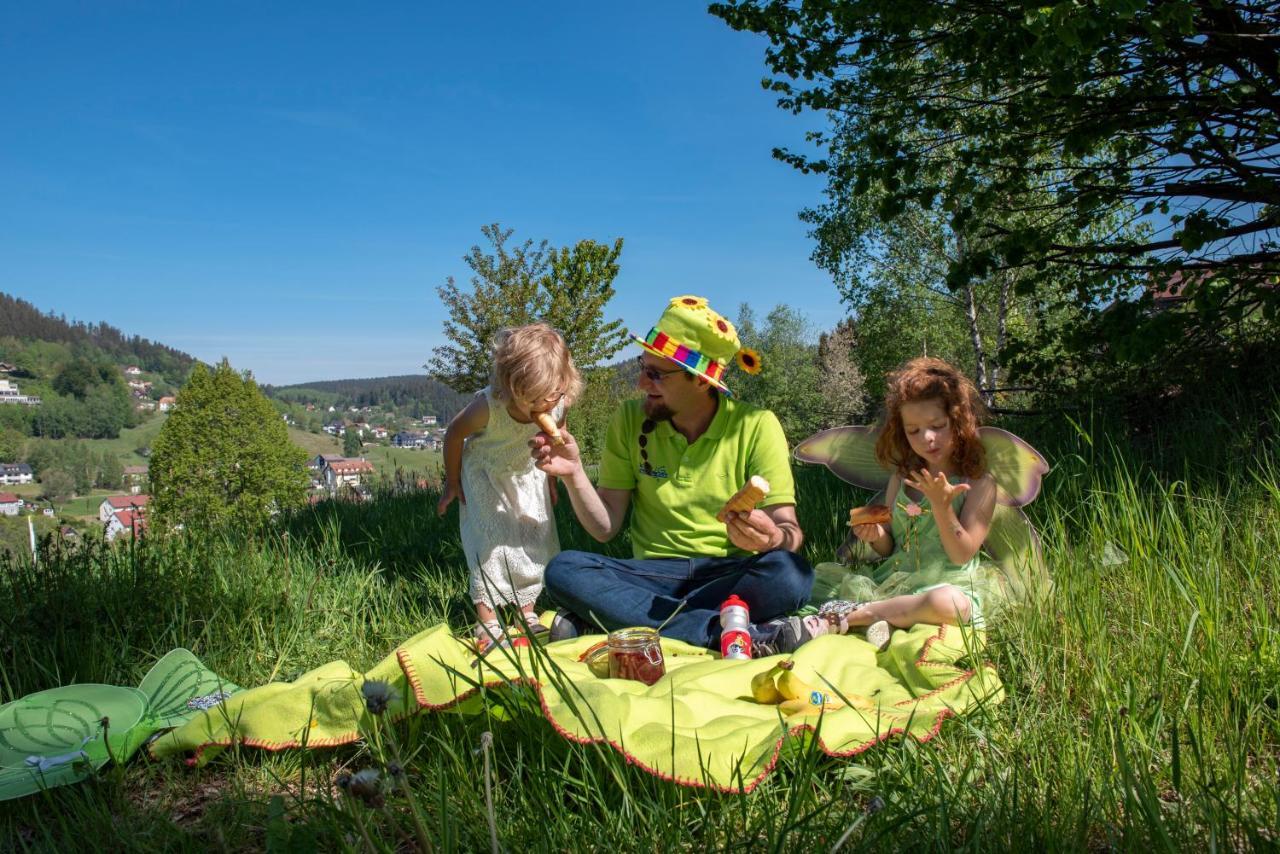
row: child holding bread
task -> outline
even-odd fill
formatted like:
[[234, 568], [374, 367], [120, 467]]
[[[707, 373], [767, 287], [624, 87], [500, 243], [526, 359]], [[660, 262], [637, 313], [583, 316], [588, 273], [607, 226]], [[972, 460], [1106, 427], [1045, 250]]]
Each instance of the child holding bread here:
[[810, 637], [833, 632], [844, 633], [852, 628], [873, 626], [880, 631], [868, 633], [868, 639], [880, 647], [888, 640], [888, 626], [905, 628], [920, 623], [940, 624], [983, 623], [984, 607], [992, 605], [1000, 587], [978, 556], [990, 527], [997, 498], [996, 482], [988, 470], [978, 428], [984, 408], [975, 385], [946, 361], [925, 357], [912, 360], [890, 376], [884, 407], [884, 425], [874, 448], [879, 462], [893, 472], [885, 492], [885, 504], [856, 508], [850, 513], [851, 534], [885, 559], [845, 579], [840, 591], [849, 601], [827, 602], [817, 617], [805, 617], [800, 632]]
[[477, 610], [476, 643], [481, 654], [507, 638], [496, 611], [501, 606], [518, 606], [530, 631], [545, 632], [535, 611], [546, 565], [560, 550], [552, 509], [554, 484], [544, 472], [535, 467], [529, 453], [529, 440], [542, 433], [555, 443], [565, 422], [565, 411], [581, 393], [582, 383], [563, 338], [550, 326], [540, 323], [502, 330], [494, 340], [491, 382], [449, 424], [444, 441], [445, 484], [436, 510], [441, 516], [456, 498], [459, 502], [461, 541], [471, 575], [470, 594]]

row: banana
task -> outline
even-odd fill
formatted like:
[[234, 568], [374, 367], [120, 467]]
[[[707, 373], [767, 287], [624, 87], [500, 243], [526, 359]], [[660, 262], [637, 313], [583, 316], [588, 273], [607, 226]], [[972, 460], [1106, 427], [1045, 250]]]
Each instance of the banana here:
[[759, 673], [751, 679], [751, 691], [753, 699], [759, 704], [779, 704], [783, 699], [774, 682], [774, 676], [781, 668], [780, 664], [776, 664], [770, 669]]
[[779, 692], [785, 700], [792, 700], [808, 698], [813, 691], [812, 687], [796, 675], [794, 671], [795, 662], [792, 658], [779, 663], [778, 667], [784, 671], [778, 678], [777, 687]]
[[785, 700], [778, 706], [784, 716], [799, 714], [810, 714], [842, 708], [845, 704], [822, 691], [816, 689], [794, 674], [794, 660], [785, 660], [777, 666], [783, 670], [777, 681], [777, 690]]

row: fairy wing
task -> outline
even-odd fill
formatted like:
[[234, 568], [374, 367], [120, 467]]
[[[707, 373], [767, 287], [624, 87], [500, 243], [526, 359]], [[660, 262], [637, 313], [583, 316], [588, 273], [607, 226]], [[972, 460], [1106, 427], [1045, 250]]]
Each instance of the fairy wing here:
[[999, 567], [1006, 593], [1012, 601], [1032, 601], [1047, 592], [1051, 584], [1039, 537], [1028, 517], [1018, 507], [997, 503], [983, 549]]
[[883, 490], [889, 482], [891, 472], [880, 464], [875, 455], [875, 446], [879, 428], [874, 425], [855, 426], [851, 425], [828, 429], [803, 440], [794, 450], [794, 457], [802, 462], [824, 465], [841, 480], [871, 491]]
[[987, 470], [994, 476], [999, 488], [998, 504], [1013, 507], [1021, 507], [1033, 501], [1040, 491], [1043, 477], [1050, 469], [1042, 455], [1026, 441], [1007, 431], [992, 427], [981, 427], [979, 434], [986, 453]]
[[[818, 433], [800, 442], [794, 452], [795, 458], [802, 462], [824, 465], [839, 478], [856, 486], [874, 491], [885, 489], [890, 478], [890, 471], [881, 465], [874, 452], [879, 430], [877, 425], [852, 425], [833, 428]], [[1025, 506], [1038, 495], [1043, 477], [1050, 469], [1044, 457], [1024, 440], [1000, 428], [984, 427], [978, 431], [986, 452], [987, 466], [1000, 488], [999, 503], [1011, 507]]]

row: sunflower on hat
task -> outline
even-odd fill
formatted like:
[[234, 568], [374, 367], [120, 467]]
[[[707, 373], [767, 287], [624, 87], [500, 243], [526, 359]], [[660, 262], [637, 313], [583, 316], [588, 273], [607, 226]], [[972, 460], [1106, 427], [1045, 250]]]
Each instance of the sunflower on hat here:
[[735, 358], [738, 365], [742, 370], [751, 375], [755, 375], [759, 373], [762, 367], [760, 355], [757, 351], [751, 348], [743, 347], [737, 351]]
[[669, 305], [672, 307], [679, 307], [696, 310], [703, 310], [708, 309], [708, 304], [706, 299], [702, 297], [691, 295], [684, 295], [671, 299]]

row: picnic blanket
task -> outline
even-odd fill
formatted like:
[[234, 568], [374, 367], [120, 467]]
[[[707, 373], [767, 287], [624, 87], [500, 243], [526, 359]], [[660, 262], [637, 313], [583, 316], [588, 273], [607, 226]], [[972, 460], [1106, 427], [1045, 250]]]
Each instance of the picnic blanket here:
[[153, 665], [137, 688], [91, 683], [71, 684], [24, 696], [0, 707], [0, 801], [21, 797], [41, 790], [80, 781], [110, 761], [122, 763], [139, 749], [146, 739], [158, 731], [179, 726], [240, 689], [220, 678], [187, 649], [174, 649]]
[[882, 653], [857, 636], [823, 636], [794, 653], [795, 672], [818, 689], [844, 699], [849, 704], [819, 716], [782, 718], [777, 707], [752, 701], [749, 680], [784, 657], [723, 661], [705, 649], [663, 639], [667, 673], [653, 685], [596, 676], [582, 658], [603, 637], [587, 636], [538, 647], [500, 648], [478, 660], [471, 645], [453, 636], [446, 625], [436, 625], [411, 638], [367, 673], [359, 673], [342, 660], [326, 664], [289, 683], [274, 683], [241, 692], [151, 742], [149, 750], [156, 757], [181, 756], [199, 765], [233, 744], [275, 750], [336, 746], [353, 742], [374, 729], [362, 689], [366, 682], [386, 682], [392, 690], [384, 721], [425, 712], [483, 713], [490, 691], [525, 692], [555, 730], [571, 742], [607, 744], [645, 771], [680, 784], [734, 792], [749, 792], [774, 769], [781, 752], [811, 738], [830, 756], [852, 756], [901, 734], [924, 742], [936, 735], [945, 719], [1003, 699], [1003, 687], [992, 665], [981, 663], [982, 634], [957, 628], [922, 625], [896, 633]]

